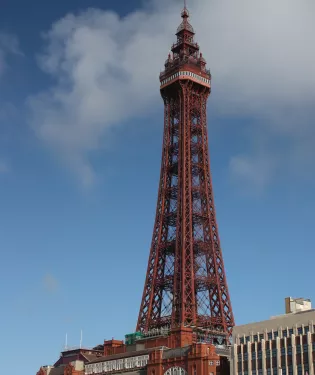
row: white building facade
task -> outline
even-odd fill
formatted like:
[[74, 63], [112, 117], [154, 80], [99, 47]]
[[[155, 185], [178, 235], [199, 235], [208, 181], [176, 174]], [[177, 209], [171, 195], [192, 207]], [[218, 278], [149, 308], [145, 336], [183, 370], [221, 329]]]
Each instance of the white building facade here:
[[[231, 350], [231, 375], [314, 375], [315, 357], [315, 309], [312, 309], [309, 300], [304, 300], [303, 308], [294, 308], [294, 299], [291, 298], [289, 302], [286, 298], [286, 310], [287, 314], [272, 318], [268, 320], [264, 321], [235, 327], [233, 331], [233, 344]], [[296, 299], [299, 305], [302, 299]], [[289, 311], [287, 306], [293, 306]], [[306, 304], [308, 308], [304, 308]]]

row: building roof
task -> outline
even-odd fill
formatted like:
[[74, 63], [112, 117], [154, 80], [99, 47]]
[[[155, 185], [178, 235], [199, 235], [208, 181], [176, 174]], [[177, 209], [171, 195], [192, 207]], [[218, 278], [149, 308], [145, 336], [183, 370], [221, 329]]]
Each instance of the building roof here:
[[262, 333], [266, 331], [274, 330], [278, 330], [280, 327], [284, 329], [287, 327], [301, 326], [302, 324], [307, 325], [311, 322], [315, 322], [315, 309], [310, 309], [312, 310], [300, 311], [295, 313], [291, 313], [273, 317], [268, 320], [261, 321], [238, 326], [235, 326], [233, 330], [233, 336], [242, 335], [248, 335], [258, 333]]
[[52, 368], [50, 369], [49, 374], [50, 375], [64, 375], [64, 370], [65, 366], [59, 366], [61, 367]]
[[126, 352], [124, 353], [98, 357], [90, 362], [91, 363], [93, 363], [104, 362], [112, 360], [125, 358], [138, 356], [145, 355], [153, 351], [158, 350], [162, 350], [166, 348], [161, 346], [160, 347], [156, 347], [154, 348], [136, 351], [130, 352]]
[[88, 362], [92, 362], [96, 360], [101, 357], [104, 357], [101, 355], [91, 354], [85, 353], [81, 353], [81, 354]]

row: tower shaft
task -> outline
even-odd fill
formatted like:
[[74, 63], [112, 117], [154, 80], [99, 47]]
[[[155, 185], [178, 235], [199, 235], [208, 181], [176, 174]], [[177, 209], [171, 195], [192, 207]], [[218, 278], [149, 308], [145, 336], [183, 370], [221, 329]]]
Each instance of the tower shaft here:
[[234, 321], [225, 273], [216, 218], [209, 162], [207, 120], [207, 102], [211, 89], [210, 85], [211, 77], [210, 73], [206, 68], [206, 63], [199, 51], [199, 46], [194, 41], [194, 31], [188, 20], [188, 12], [185, 7], [182, 13], [183, 20], [177, 31], [177, 43], [173, 45], [172, 52], [165, 64], [165, 71], [160, 75], [162, 97], [164, 102], [164, 129], [162, 159], [157, 208], [146, 278], [137, 326], [137, 330], [145, 332], [162, 327], [176, 328], [187, 326], [210, 333], [214, 337], [219, 336], [228, 338], [231, 334]]

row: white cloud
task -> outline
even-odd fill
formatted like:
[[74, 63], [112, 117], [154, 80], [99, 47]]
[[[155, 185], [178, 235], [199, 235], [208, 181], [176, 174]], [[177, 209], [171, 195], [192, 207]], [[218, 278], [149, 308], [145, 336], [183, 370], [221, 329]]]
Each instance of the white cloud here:
[[[106, 136], [111, 128], [130, 118], [148, 114], [158, 99], [159, 92], [158, 74], [168, 53], [168, 49], [174, 40], [174, 33], [179, 21], [180, 2], [174, 1], [162, 1], [152, 0], [146, 8], [120, 19], [115, 13], [91, 9], [78, 15], [71, 14], [55, 23], [45, 37], [46, 49], [39, 59], [41, 68], [56, 79], [56, 84], [46, 91], [28, 100], [32, 110], [32, 125], [40, 139], [49, 144], [76, 172], [85, 184], [92, 184], [95, 176], [89, 161], [90, 153], [106, 144]], [[312, 0], [280, 0], [276, 1], [240, 0], [217, 1], [213, 0], [200, 0], [191, 3], [192, 23], [197, 33], [196, 37], [213, 73], [212, 109], [219, 115], [250, 116], [260, 120], [251, 131], [268, 139], [287, 139], [302, 161], [300, 150], [309, 147], [310, 153], [314, 155], [315, 134], [305, 113], [314, 114], [311, 109], [315, 98], [315, 52], [313, 45], [315, 26], [313, 19], [315, 4]], [[250, 155], [235, 155], [231, 160], [230, 167], [234, 174], [264, 185], [268, 183], [271, 177], [268, 167], [263, 167], [266, 175], [257, 177], [256, 168], [261, 165], [261, 155], [254, 150]], [[270, 157], [276, 152], [269, 146]]]
[[256, 193], [261, 193], [262, 189], [263, 189], [267, 186], [274, 175], [276, 168], [276, 164], [274, 160], [269, 158], [264, 155], [255, 155], [254, 157], [250, 157], [247, 155], [239, 155], [231, 157], [229, 167], [232, 177], [242, 182], [242, 190], [248, 192], [248, 188], [251, 191], [255, 190]]

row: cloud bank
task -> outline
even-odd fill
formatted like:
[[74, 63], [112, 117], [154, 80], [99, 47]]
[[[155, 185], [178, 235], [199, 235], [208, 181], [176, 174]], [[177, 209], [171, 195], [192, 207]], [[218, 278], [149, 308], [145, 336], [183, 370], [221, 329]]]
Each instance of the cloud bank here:
[[[252, 127], [248, 131], [248, 142], [254, 141], [259, 144], [258, 151], [254, 148], [246, 150], [240, 155], [232, 155], [229, 168], [233, 176], [263, 186], [268, 184], [279, 168], [287, 168], [287, 159], [295, 161], [298, 169], [307, 158], [315, 156], [315, 139], [314, 126], [309, 119], [314, 116], [313, 103], [315, 96], [315, 52], [313, 45], [315, 26], [313, 19], [315, 4], [312, 0], [284, 0], [272, 1], [244, 0], [234, 1], [199, 0], [190, 3], [191, 22], [196, 31], [196, 36], [213, 75], [212, 110], [219, 116], [247, 116], [253, 119]], [[123, 18], [112, 12], [91, 9], [76, 15], [70, 14], [56, 22], [44, 37], [46, 47], [39, 59], [40, 68], [55, 79], [55, 84], [47, 90], [28, 100], [32, 113], [32, 126], [40, 140], [46, 143], [74, 170], [85, 185], [93, 184], [95, 176], [88, 157], [106, 142], [106, 137], [111, 128], [135, 117], [148, 115], [159, 99], [159, 89], [158, 74], [168, 53], [168, 49], [175, 38], [175, 30], [180, 21], [179, 15], [181, 6], [178, 1], [152, 1], [142, 10], [136, 11]], [[287, 157], [279, 156], [278, 140], [286, 144], [281, 153]]]

